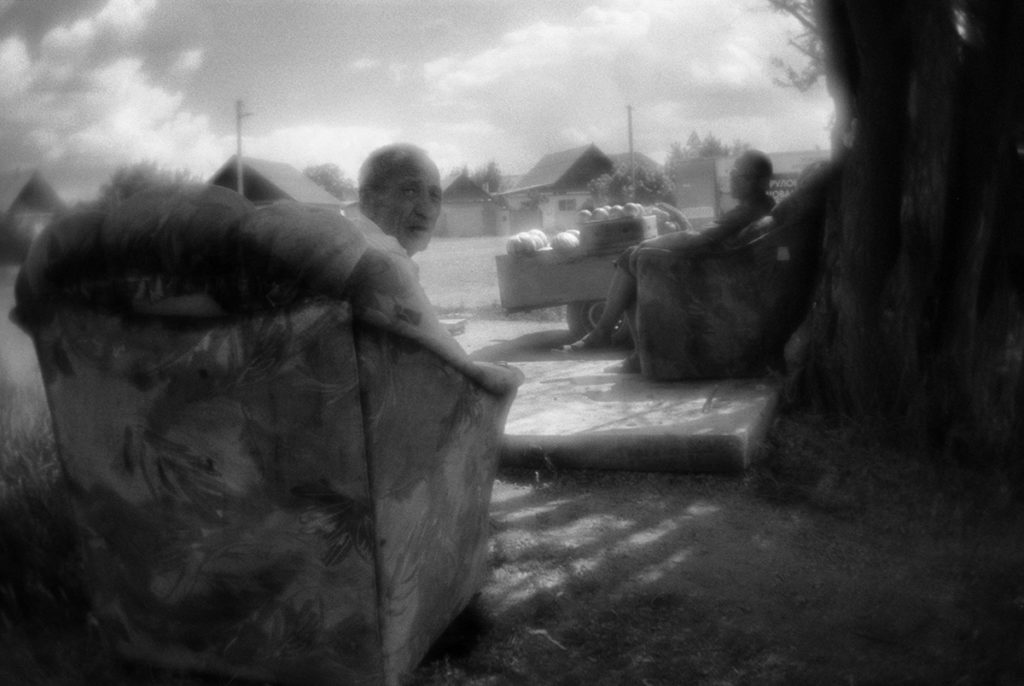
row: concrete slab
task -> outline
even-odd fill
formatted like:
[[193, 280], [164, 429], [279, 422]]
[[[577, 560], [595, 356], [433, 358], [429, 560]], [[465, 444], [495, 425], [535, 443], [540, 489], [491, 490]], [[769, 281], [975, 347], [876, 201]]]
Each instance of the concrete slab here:
[[567, 340], [567, 331], [547, 328], [485, 341], [470, 336], [475, 324], [469, 323], [464, 344], [475, 359], [509, 362], [523, 371], [526, 379], [511, 409], [506, 426], [502, 458], [503, 466], [530, 468], [585, 469], [717, 473], [740, 473], [750, 464], [774, 416], [778, 397], [778, 385], [769, 379], [734, 379], [692, 382], [652, 382], [637, 374], [624, 374], [611, 369], [627, 354], [623, 349], [572, 355], [553, 351]]

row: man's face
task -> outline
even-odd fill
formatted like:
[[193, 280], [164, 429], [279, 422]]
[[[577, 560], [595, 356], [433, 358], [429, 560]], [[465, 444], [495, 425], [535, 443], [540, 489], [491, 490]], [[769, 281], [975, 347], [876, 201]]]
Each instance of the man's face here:
[[434, 164], [426, 159], [419, 159], [403, 167], [377, 190], [371, 192], [363, 212], [386, 233], [396, 238], [410, 256], [425, 249], [429, 243], [441, 210], [441, 193], [439, 172]]

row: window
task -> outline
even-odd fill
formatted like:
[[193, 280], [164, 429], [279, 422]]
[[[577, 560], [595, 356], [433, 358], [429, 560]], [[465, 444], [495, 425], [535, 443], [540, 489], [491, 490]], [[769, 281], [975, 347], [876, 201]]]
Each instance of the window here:
[[558, 207], [559, 211], [575, 211], [577, 206], [576, 205], [577, 202], [576, 199], [560, 199], [558, 202]]

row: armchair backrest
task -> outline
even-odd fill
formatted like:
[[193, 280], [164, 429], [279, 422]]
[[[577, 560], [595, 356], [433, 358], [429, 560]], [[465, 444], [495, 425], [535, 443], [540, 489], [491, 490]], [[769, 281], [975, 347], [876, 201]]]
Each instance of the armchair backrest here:
[[[19, 279], [18, 318], [33, 336], [83, 547], [95, 616], [118, 651], [128, 659], [243, 678], [298, 684], [398, 683], [478, 589], [486, 571], [487, 512], [503, 426], [518, 380], [514, 372], [476, 371], [449, 341], [433, 343], [434, 330], [416, 326], [414, 305], [425, 301], [416, 284], [402, 280], [401, 261], [373, 247], [341, 218], [295, 206], [256, 210], [219, 190], [197, 190], [127, 206], [130, 212], [69, 217], [42, 237]], [[391, 323], [381, 304], [409, 304]]]
[[776, 207], [771, 214], [744, 229], [726, 245], [674, 252], [640, 251], [637, 262], [636, 342], [641, 371], [648, 377], [662, 380], [759, 376], [784, 369], [783, 349], [786, 341], [805, 316], [816, 278], [827, 192], [835, 171], [825, 167], [806, 178], [794, 193]]

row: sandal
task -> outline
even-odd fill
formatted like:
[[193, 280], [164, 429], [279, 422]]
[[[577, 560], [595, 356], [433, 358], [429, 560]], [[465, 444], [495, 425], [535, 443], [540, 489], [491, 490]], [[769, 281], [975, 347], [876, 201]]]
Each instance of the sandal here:
[[558, 349], [561, 352], [569, 353], [582, 352], [589, 350], [601, 349], [609, 346], [611, 342], [608, 338], [598, 333], [596, 329], [578, 340], [562, 347]]

